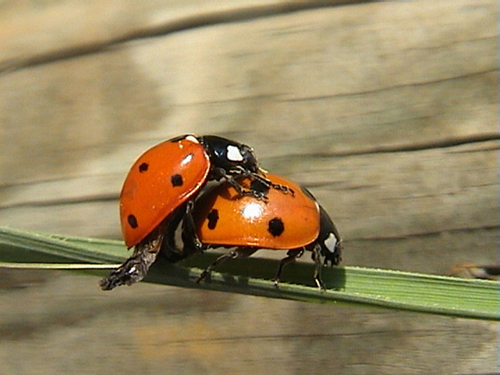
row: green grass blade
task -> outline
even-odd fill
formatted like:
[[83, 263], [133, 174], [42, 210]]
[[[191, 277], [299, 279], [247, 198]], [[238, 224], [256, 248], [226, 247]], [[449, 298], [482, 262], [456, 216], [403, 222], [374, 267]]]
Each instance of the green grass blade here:
[[[175, 266], [161, 261], [154, 264], [146, 281], [162, 284], [193, 288], [199, 288], [320, 303], [363, 305], [479, 319], [500, 320], [500, 283], [494, 281], [461, 279], [450, 277], [354, 267], [323, 268], [323, 278], [329, 290], [325, 292], [320, 291], [313, 285], [313, 264], [297, 262], [286, 267], [279, 288], [275, 288], [271, 280], [279, 261], [259, 258], [239, 259], [226, 262], [203, 283], [199, 285], [194, 282], [201, 271], [216, 258], [216, 253], [207, 252], [188, 259]], [[50, 268], [50, 264], [55, 264], [57, 269], [86, 268], [85, 264], [103, 265], [120, 263], [130, 254], [120, 241], [28, 232], [0, 227], [0, 266], [6, 267], [9, 262], [13, 267], [23, 267], [22, 263], [30, 263], [25, 267]], [[105, 275], [105, 271], [92, 270], [93, 274]]]

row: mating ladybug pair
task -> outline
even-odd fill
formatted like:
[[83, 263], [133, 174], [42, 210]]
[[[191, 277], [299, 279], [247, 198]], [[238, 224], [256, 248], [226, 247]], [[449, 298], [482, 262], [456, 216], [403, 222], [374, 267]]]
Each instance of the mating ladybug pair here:
[[[321, 278], [321, 268], [323, 264], [337, 265], [340, 261], [341, 251], [340, 236], [329, 216], [307, 190], [284, 178], [263, 172], [260, 168], [252, 148], [243, 144], [220, 137], [186, 135], [163, 142], [146, 151], [133, 165], [124, 183], [120, 197], [120, 213], [122, 232], [128, 248], [134, 247], [134, 254], [100, 282], [101, 289], [108, 290], [123, 284], [129, 285], [142, 280], [160, 253], [169, 261], [176, 262], [196, 252], [217, 247], [236, 247], [229, 253], [221, 256], [202, 273], [198, 280], [203, 280], [215, 266], [226, 259], [247, 256], [262, 248], [281, 250], [288, 250], [287, 255], [281, 262], [274, 280], [278, 284], [283, 266], [301, 256], [305, 250], [310, 250], [316, 265], [314, 279], [320, 288], [324, 288]], [[183, 249], [176, 246], [175, 233], [182, 220]], [[223, 182], [202, 191], [206, 184], [211, 180]]]

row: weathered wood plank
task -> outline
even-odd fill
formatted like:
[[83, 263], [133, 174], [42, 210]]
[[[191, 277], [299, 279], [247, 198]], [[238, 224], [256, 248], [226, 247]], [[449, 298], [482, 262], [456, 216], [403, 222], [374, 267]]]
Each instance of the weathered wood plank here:
[[5, 3], [0, 10], [2, 21], [0, 25], [0, 71], [9, 71], [47, 63], [60, 59], [72, 58], [102, 51], [117, 44], [133, 40], [165, 35], [190, 29], [218, 24], [248, 20], [304, 10], [349, 4], [366, 3], [375, 0], [332, 0], [310, 1], [262, 0], [220, 0], [207, 2], [174, 0], [132, 4], [122, 1], [109, 2], [60, 0], [56, 1], [37, 2], [37, 6], [31, 7], [22, 2]]
[[137, 372], [148, 374], [163, 372], [181, 374], [196, 372], [215, 374], [226, 371], [237, 374], [260, 373], [286, 374], [337, 371], [342, 373], [429, 374], [438, 369], [442, 373], [493, 373], [497, 371], [495, 342], [498, 325], [494, 323], [378, 310], [327, 306], [201, 291], [189, 290], [140, 284], [130, 288], [121, 288], [103, 298], [100, 290], [88, 287], [95, 282], [95, 278], [54, 273], [52, 278], [41, 287], [21, 289], [13, 293], [0, 293], [2, 320], [0, 346], [0, 360], [3, 373], [82, 373], [82, 354], [90, 358], [84, 368], [89, 372], [103, 372], [114, 374]]
[[[498, 135], [495, 128], [497, 79], [493, 1], [476, 3], [443, 1], [425, 10], [417, 3], [376, 3], [356, 7], [324, 8], [240, 23], [216, 25], [128, 44], [111, 51], [43, 65], [2, 75], [0, 95], [3, 116], [1, 165], [0, 216], [5, 224], [68, 233], [118, 237], [115, 200], [128, 167], [142, 150], [165, 138], [187, 132], [226, 134], [254, 145], [265, 167], [308, 185], [332, 214], [348, 242], [373, 239], [383, 248], [390, 239], [462, 231], [476, 238], [482, 229], [491, 230], [499, 226], [495, 202], [497, 189], [495, 151]], [[484, 261], [494, 261], [495, 241], [483, 243], [478, 255]], [[405, 267], [398, 263], [386, 266]]]
[[[435, 142], [482, 137], [486, 140], [495, 138], [496, 66], [494, 52], [494, 27], [476, 27], [494, 21], [488, 1], [472, 7], [465, 3], [441, 2], [428, 17], [430, 25], [418, 27], [405, 21], [417, 12], [416, 20], [425, 15], [415, 4], [368, 4], [354, 14], [349, 7], [306, 12], [247, 23], [214, 27], [131, 45], [126, 49], [37, 68], [4, 76], [2, 82], [5, 119], [2, 166], [4, 184], [50, 178], [59, 179], [80, 174], [93, 176], [113, 170], [117, 178], [111, 186], [114, 192], [119, 184], [117, 169], [123, 174], [130, 163], [146, 146], [171, 135], [188, 131], [234, 133], [255, 146], [266, 162], [266, 157], [346, 153], [362, 153], [372, 150], [431, 145]], [[455, 27], [438, 15], [454, 10]], [[284, 162], [272, 169], [282, 173], [290, 172]], [[386, 11], [392, 9], [393, 26], [387, 26]], [[391, 46], [391, 57], [381, 62], [386, 53], [380, 47]], [[481, 59], [470, 60], [470, 50], [464, 46], [471, 47]], [[416, 69], [397, 69], [411, 62]], [[401, 26], [397, 35], [388, 32], [396, 26]], [[359, 61], [356, 69], [351, 65], [354, 58]], [[408, 50], [418, 52], [408, 57]], [[435, 55], [440, 56], [452, 56], [439, 60]], [[449, 65], [460, 60], [459, 66]]]
[[[290, 1], [151, 2], [139, 5], [126, 2], [82, 2], [70, 0], [42, 3], [35, 9], [23, 3], [4, 4], [0, 12], [0, 130], [0, 225], [73, 234], [119, 237], [117, 196], [128, 167], [144, 149], [166, 138], [187, 132], [224, 134], [254, 146], [265, 168], [307, 185], [331, 214], [345, 238], [345, 264], [442, 273], [452, 264], [466, 261], [495, 262], [499, 230], [497, 162], [498, 149], [497, 108], [498, 81], [496, 4], [493, 0], [388, 2], [287, 12]], [[57, 274], [28, 276], [2, 272], [0, 363], [1, 373], [81, 373], [82, 365], [91, 372], [190, 373], [308, 373], [319, 372], [407, 374], [450, 373], [497, 373], [496, 343], [497, 324], [431, 316], [304, 304], [140, 284], [105, 295], [98, 290], [96, 278]], [[193, 22], [209, 15], [211, 22]], [[221, 13], [239, 18], [222, 19]]]
[[[445, 2], [436, 7], [433, 18], [425, 25], [405, 21], [417, 12], [424, 12], [418, 4], [373, 4], [353, 13], [350, 7], [307, 12], [240, 24], [209, 27], [130, 45], [121, 50], [34, 70], [25, 74], [13, 74], [3, 78], [6, 108], [24, 107], [22, 103], [37, 102], [36, 113], [52, 108], [56, 118], [50, 112], [34, 118], [29, 112], [20, 118], [6, 120], [9, 125], [16, 119], [18, 128], [26, 121], [52, 126], [51, 131], [56, 132], [55, 121], [67, 130], [67, 141], [79, 140], [83, 147], [93, 146], [109, 134], [79, 139], [79, 129], [87, 129], [97, 122], [106, 129], [118, 120], [133, 132], [126, 139], [137, 139], [137, 130], [155, 124], [148, 137], [164, 138], [158, 132], [175, 133], [171, 127], [178, 125], [181, 129], [198, 129], [202, 123], [212, 131], [237, 131], [242, 123], [254, 132], [242, 136], [264, 146], [262, 154], [310, 153], [311, 148], [333, 152], [365, 150], [383, 146], [398, 146], [458, 137], [463, 138], [480, 134], [494, 136], [496, 79], [495, 36], [493, 2], [482, 2], [471, 8], [467, 2]], [[74, 118], [86, 109], [85, 119]], [[109, 119], [101, 110], [108, 107]], [[391, 13], [391, 24], [385, 17]], [[397, 34], [390, 31], [400, 26]], [[448, 24], [452, 17], [454, 28]], [[44, 96], [45, 102], [35, 99]], [[57, 85], [64, 77], [64, 85]]]
[[[497, 165], [495, 156], [498, 150], [465, 146], [431, 149], [419, 151], [373, 154], [343, 157], [293, 157], [268, 159], [264, 166], [272, 170], [281, 169], [283, 174], [308, 186], [338, 224], [346, 241], [346, 249], [350, 248], [351, 241], [361, 244], [346, 252], [344, 260], [350, 264], [381, 266], [426, 272], [445, 272], [451, 251], [457, 261], [467, 261], [471, 251], [471, 241], [481, 241], [481, 246], [474, 247], [474, 259], [486, 263], [495, 261], [496, 235], [498, 228], [498, 207], [491, 202], [498, 192], [496, 181]], [[114, 175], [42, 182], [12, 187], [3, 202], [2, 214], [10, 217], [9, 226], [38, 228], [42, 223], [45, 230], [67, 233], [87, 234], [90, 230], [94, 235], [120, 237], [116, 203], [120, 180]], [[398, 257], [396, 249], [388, 251], [387, 246], [395, 241], [404, 248], [405, 237], [407, 242], [424, 241], [428, 244], [414, 250], [414, 256], [423, 261], [416, 262]], [[422, 256], [429, 246], [436, 257], [443, 257], [442, 261], [431, 266]], [[474, 240], [445, 243], [456, 235], [474, 238]], [[82, 224], [81, 217], [88, 219]], [[494, 234], [485, 236], [485, 231]]]

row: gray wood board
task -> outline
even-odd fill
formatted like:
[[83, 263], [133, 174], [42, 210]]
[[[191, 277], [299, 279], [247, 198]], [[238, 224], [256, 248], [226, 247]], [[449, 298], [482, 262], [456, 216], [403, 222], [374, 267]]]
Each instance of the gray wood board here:
[[[0, 9], [0, 225], [61, 233], [119, 238], [118, 192], [129, 167], [142, 151], [160, 141], [183, 133], [220, 134], [253, 145], [264, 167], [307, 186], [331, 215], [345, 239], [344, 264], [441, 273], [458, 262], [496, 263], [499, 239], [497, 10], [495, 1], [445, 1], [377, 2], [343, 6], [305, 2], [296, 9], [295, 2], [233, 1], [180, 1], [137, 3], [67, 0], [29, 4], [11, 2]], [[449, 373], [498, 373], [495, 336], [498, 324], [406, 313], [314, 305], [142, 284], [104, 294], [98, 290], [96, 278], [57, 273], [7, 272], [1, 272], [1, 313], [0, 368], [3, 373], [80, 373], [86, 367], [91, 372], [117, 374], [125, 371], [186, 373], [303, 373], [320, 372], [408, 374]]]

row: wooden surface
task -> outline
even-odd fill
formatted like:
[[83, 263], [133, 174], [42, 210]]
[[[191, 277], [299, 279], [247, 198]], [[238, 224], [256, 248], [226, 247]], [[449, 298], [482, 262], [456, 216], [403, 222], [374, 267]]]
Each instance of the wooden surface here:
[[[494, 1], [456, 1], [368, 2], [336, 7], [339, 2], [233, 1], [153, 1], [146, 3], [64, 0], [40, 2], [10, 2], [0, 6], [0, 225], [61, 233], [120, 238], [116, 199], [127, 169], [140, 153], [157, 142], [183, 133], [220, 134], [254, 146], [264, 168], [306, 185], [332, 216], [345, 240], [344, 264], [440, 273], [459, 262], [496, 263], [499, 237], [498, 112], [497, 8]], [[498, 373], [495, 345], [496, 324], [405, 313], [313, 305], [141, 284], [104, 294], [97, 289], [97, 278], [62, 274], [1, 271], [1, 313], [0, 367], [1, 373], [81, 373], [83, 367], [94, 373], [118, 374], [127, 371], [182, 373], [231, 371], [237, 373], [304, 373], [334, 371], [345, 373], [427, 374], [438, 369], [441, 373]]]

